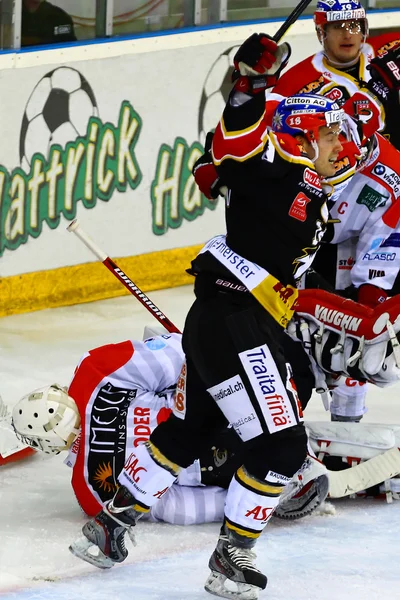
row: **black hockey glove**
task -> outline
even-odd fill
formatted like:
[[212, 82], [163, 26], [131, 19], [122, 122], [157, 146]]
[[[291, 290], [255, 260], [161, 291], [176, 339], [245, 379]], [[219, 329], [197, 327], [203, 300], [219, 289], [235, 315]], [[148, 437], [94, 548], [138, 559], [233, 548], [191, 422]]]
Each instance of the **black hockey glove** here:
[[371, 79], [383, 81], [389, 89], [400, 90], [400, 43], [380, 57], [375, 57], [367, 68], [371, 72]]
[[241, 45], [234, 58], [234, 65], [235, 69], [233, 79], [235, 82], [235, 88], [239, 91], [254, 93], [264, 90], [275, 85], [281, 72], [286, 66], [291, 54], [291, 49], [288, 43], [284, 43], [278, 46], [276, 42], [269, 36], [263, 33], [257, 34], [256, 33], [251, 36]]
[[371, 78], [366, 87], [385, 105], [389, 98], [390, 93], [394, 91], [400, 92], [400, 45], [388, 51], [383, 55], [379, 57], [375, 57], [367, 68], [370, 72]]

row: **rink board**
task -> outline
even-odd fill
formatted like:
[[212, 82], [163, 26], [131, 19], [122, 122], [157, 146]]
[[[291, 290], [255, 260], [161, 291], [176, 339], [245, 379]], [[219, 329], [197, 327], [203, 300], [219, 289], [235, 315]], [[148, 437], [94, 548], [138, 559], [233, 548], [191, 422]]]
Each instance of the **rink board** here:
[[[202, 154], [205, 133], [217, 125], [231, 87], [230, 70], [237, 46], [257, 29], [272, 35], [279, 29], [280, 21], [268, 21], [263, 23], [231, 24], [147, 35], [135, 38], [104, 40], [89, 43], [0, 54], [0, 68], [3, 88], [0, 116], [0, 137], [8, 142], [0, 146], [0, 275], [3, 292], [0, 296], [0, 315], [98, 298], [101, 287], [105, 298], [115, 294], [115, 287], [98, 284], [97, 270], [75, 267], [95, 261], [93, 257], [65, 227], [75, 217], [109, 256], [132, 259], [131, 277], [147, 290], [178, 285], [188, 281], [183, 270], [189, 266], [192, 248], [225, 231], [223, 199], [209, 200], [202, 195], [195, 184], [191, 172], [194, 162]], [[297, 20], [285, 38], [292, 46], [292, 64], [319, 50], [312, 18]], [[400, 11], [376, 11], [369, 16], [371, 30], [400, 26]]]

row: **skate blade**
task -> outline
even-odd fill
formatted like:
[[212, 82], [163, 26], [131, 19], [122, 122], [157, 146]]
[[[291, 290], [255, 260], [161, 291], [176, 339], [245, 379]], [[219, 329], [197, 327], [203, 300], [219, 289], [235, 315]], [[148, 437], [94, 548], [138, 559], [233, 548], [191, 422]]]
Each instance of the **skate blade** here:
[[255, 586], [245, 583], [238, 583], [234, 582], [238, 590], [228, 589], [224, 583], [229, 580], [222, 574], [212, 570], [206, 582], [204, 587], [207, 592], [216, 596], [233, 600], [258, 600], [259, 596], [259, 588]]
[[[84, 536], [82, 536], [74, 541], [69, 547], [70, 552], [75, 556], [101, 569], [109, 569], [115, 564], [113, 560], [103, 554], [99, 548]], [[88, 550], [97, 550], [96, 554]]]

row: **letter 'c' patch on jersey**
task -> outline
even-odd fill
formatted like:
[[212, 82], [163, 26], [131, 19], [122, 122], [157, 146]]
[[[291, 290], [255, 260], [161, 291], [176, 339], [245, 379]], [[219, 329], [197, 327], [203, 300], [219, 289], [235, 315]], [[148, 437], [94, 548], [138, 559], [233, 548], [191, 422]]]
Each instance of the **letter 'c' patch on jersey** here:
[[289, 212], [289, 216], [290, 216], [302, 222], [305, 222], [307, 218], [307, 211], [306, 213], [307, 204], [312, 200], [306, 196], [303, 192], [300, 192], [295, 198], [290, 208]]

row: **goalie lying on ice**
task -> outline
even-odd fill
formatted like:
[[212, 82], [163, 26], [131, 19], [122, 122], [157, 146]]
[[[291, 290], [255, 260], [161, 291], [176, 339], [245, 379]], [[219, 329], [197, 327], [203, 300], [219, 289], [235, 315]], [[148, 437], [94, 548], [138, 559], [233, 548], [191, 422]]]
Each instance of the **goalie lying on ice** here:
[[[104, 346], [88, 352], [80, 361], [68, 390], [54, 384], [26, 395], [13, 410], [13, 425], [19, 437], [30, 446], [48, 453], [69, 452], [65, 462], [73, 469], [72, 484], [77, 500], [88, 515], [95, 515], [115, 493], [119, 474], [125, 465], [132, 464], [132, 457], [138, 445], [146, 441], [157, 424], [168, 418], [173, 408], [176, 385], [180, 386], [180, 376], [183, 359], [180, 335], [163, 335], [150, 336], [144, 341], [130, 341]], [[399, 374], [394, 358], [393, 345], [385, 322], [389, 319], [396, 320], [399, 303], [395, 298], [385, 304], [385, 313], [374, 311], [322, 291], [302, 291], [299, 296], [298, 315], [289, 328], [288, 345], [296, 355], [294, 377], [304, 409], [314, 387], [327, 395], [326, 374], [337, 382], [339, 374], [373, 381], [384, 386], [398, 379]], [[222, 520], [226, 487], [240, 464], [240, 441], [232, 428], [228, 428], [192, 466], [180, 472], [176, 483], [151, 510], [150, 518], [180, 524], [188, 524]], [[352, 466], [362, 460], [368, 460], [400, 444], [399, 428], [337, 423], [307, 423], [311, 447], [317, 456], [333, 468]], [[298, 518], [310, 513], [324, 500], [327, 492], [327, 477], [324, 466], [310, 456], [300, 472], [286, 488], [275, 515], [284, 518]], [[388, 476], [377, 472], [373, 484], [383, 482]], [[386, 487], [397, 494], [396, 479], [392, 479]], [[365, 489], [372, 480], [357, 481], [358, 489]], [[378, 330], [376, 323], [384, 325]]]

